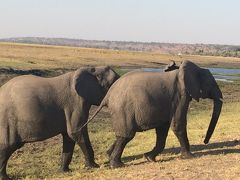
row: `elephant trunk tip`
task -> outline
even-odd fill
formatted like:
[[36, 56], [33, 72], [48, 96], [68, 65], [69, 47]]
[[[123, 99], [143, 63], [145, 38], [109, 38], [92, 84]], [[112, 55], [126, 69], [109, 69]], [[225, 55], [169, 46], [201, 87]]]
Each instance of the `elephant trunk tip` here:
[[208, 139], [206, 138], [205, 137], [204, 144], [208, 144], [209, 142], [209, 137]]

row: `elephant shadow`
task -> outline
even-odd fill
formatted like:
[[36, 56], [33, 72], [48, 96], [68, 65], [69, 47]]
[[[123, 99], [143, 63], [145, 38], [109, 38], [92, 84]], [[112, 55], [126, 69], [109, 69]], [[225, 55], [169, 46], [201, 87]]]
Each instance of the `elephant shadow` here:
[[[193, 152], [196, 152], [193, 154], [197, 157], [199, 157], [207, 155], [214, 155], [225, 154], [240, 153], [240, 149], [233, 149], [233, 147], [238, 146], [240, 145], [240, 140], [233, 140], [229, 141], [226, 141], [217, 143], [213, 143], [206, 145], [194, 145], [191, 147]], [[208, 150], [203, 152], [202, 150]]]
[[[194, 152], [195, 157], [201, 157], [207, 155], [214, 155], [225, 154], [240, 153], [240, 149], [234, 149], [235, 146], [239, 146], [240, 144], [240, 140], [232, 140], [230, 141], [226, 141], [208, 144], [206, 145], [200, 144], [202, 145], [191, 145], [191, 151]], [[160, 154], [175, 154], [175, 155], [180, 153], [180, 147], [172, 147], [174, 148], [170, 148], [164, 149], [164, 151]], [[140, 159], [143, 157], [143, 154], [139, 154], [137, 155], [131, 156], [127, 156], [122, 158], [124, 162], [127, 162]], [[175, 157], [170, 157], [166, 160], [163, 161], [169, 161], [175, 159]], [[140, 162], [140, 164], [141, 164], [145, 162]], [[204, 150], [206, 151], [203, 151]]]

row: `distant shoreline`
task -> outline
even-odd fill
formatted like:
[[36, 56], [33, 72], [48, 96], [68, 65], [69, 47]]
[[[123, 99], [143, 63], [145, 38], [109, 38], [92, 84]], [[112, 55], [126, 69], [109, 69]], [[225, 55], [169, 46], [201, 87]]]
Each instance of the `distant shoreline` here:
[[76, 39], [64, 38], [56, 38], [34, 37], [17, 37], [15, 38], [8, 38], [0, 39], [0, 42], [12, 42], [16, 43], [37, 44], [47, 45], [64, 46], [78, 47], [91, 48], [105, 49], [120, 50], [130, 51], [145, 52], [150, 52], [163, 53], [177, 55], [181, 56], [182, 54], [189, 55], [189, 54], [194, 55], [220, 56], [229, 57], [240, 57], [240, 45], [229, 45], [207, 44], [195, 44], [173, 43], [147, 42], [120, 41], [116, 41], [94, 40]]

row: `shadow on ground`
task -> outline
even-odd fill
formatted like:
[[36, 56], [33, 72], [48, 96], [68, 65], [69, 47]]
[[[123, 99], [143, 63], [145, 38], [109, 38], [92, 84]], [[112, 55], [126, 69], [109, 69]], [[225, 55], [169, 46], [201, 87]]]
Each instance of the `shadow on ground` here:
[[[240, 153], [240, 149], [233, 149], [230, 147], [234, 147], [240, 145], [240, 140], [230, 140], [232, 141], [228, 141], [213, 143], [205, 145], [191, 145], [191, 151], [195, 153], [193, 154], [197, 157], [199, 157], [207, 155], [214, 155], [225, 154]], [[140, 159], [143, 157], [143, 154], [139, 154], [137, 155], [124, 157], [121, 159], [125, 162], [127, 162]], [[179, 154], [180, 152], [180, 147], [176, 147], [178, 148], [168, 148], [163, 151], [162, 154]], [[173, 156], [172, 158], [168, 158], [167, 161], [175, 159], [174, 158]], [[165, 159], [164, 161], [166, 161]]]

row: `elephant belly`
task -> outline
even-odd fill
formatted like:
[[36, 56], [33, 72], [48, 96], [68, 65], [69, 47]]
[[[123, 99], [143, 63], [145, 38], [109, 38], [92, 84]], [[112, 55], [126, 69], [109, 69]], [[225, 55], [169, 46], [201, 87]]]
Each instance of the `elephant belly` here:
[[135, 114], [135, 119], [137, 130], [138, 131], [143, 131], [155, 128], [160, 126], [170, 121], [170, 115], [169, 110], [165, 109], [161, 109], [158, 107], [153, 107], [149, 109], [143, 109]]
[[66, 132], [66, 122], [64, 112], [54, 107], [35, 107], [37, 106], [30, 108], [32, 109], [28, 111], [24, 109], [25, 110], [20, 113], [18, 113], [17, 123], [18, 133], [22, 140], [22, 141], [27, 142], [38, 141], [46, 139], [57, 135], [61, 133]]
[[134, 90], [128, 89], [122, 94], [119, 93], [117, 97], [115, 96], [110, 96], [109, 101], [109, 109], [112, 115], [113, 128], [117, 136], [126, 137], [133, 137], [136, 131], [143, 131], [155, 128], [165, 124], [170, 121], [171, 102], [169, 100], [169, 95], [165, 95], [159, 94], [159, 90], [155, 93], [144, 90], [137, 86]]
[[47, 123], [44, 121], [33, 124], [29, 123], [24, 123], [25, 127], [26, 127], [24, 130], [22, 129], [18, 131], [19, 135], [21, 136], [21, 140], [24, 142], [31, 142], [44, 140], [52, 137], [64, 132], [66, 132], [66, 128], [62, 122], [56, 123], [49, 123], [49, 121], [50, 120], [46, 119]]

